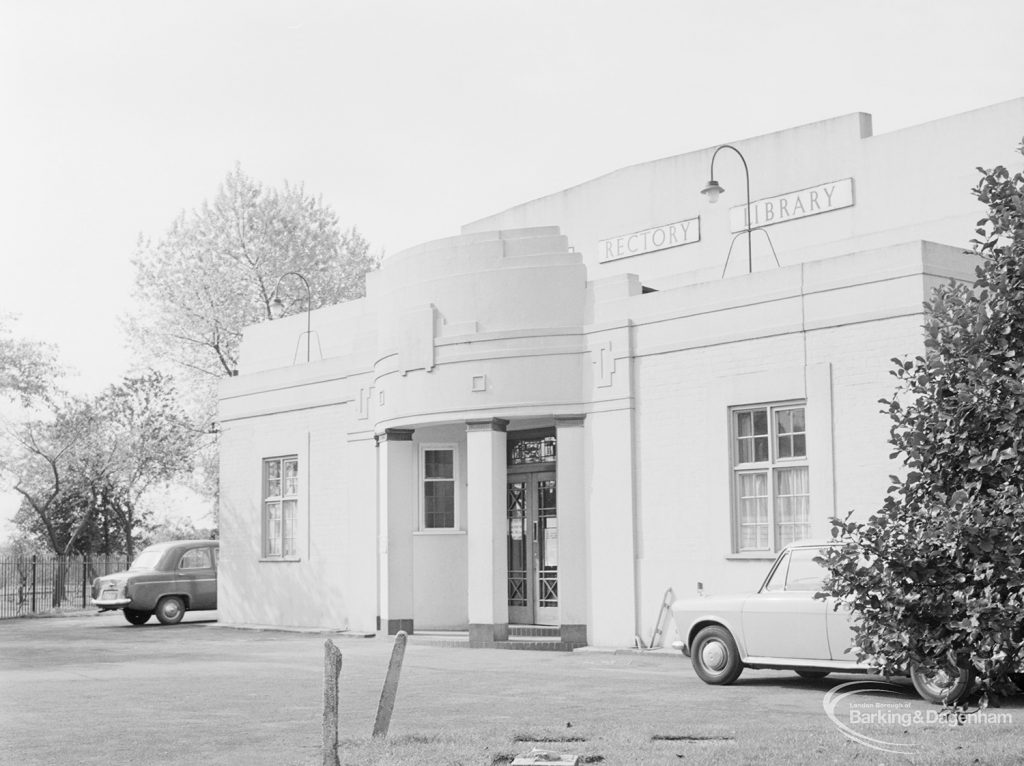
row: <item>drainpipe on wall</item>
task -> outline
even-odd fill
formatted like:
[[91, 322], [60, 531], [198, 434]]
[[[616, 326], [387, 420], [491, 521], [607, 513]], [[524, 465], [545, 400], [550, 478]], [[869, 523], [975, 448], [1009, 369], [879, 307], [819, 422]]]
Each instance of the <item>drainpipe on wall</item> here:
[[639, 642], [642, 633], [641, 580], [641, 562], [643, 557], [642, 538], [642, 527], [639, 514], [638, 491], [638, 465], [637, 454], [638, 448], [635, 393], [637, 389], [635, 355], [635, 324], [628, 318], [626, 327], [627, 339], [627, 356], [629, 368], [628, 380], [629, 384], [628, 398], [630, 402], [629, 413], [629, 428], [631, 443], [630, 451], [631, 489], [631, 510], [633, 526], [634, 626], [634, 636]]

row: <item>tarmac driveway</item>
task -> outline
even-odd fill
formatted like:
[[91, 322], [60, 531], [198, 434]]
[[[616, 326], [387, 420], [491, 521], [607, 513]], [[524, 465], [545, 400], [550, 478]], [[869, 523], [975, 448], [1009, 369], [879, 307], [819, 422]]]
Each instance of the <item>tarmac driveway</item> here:
[[[14, 764], [317, 764], [321, 731], [324, 635], [231, 629], [189, 613], [179, 626], [131, 626], [117, 613], [91, 616], [0, 621], [0, 762]], [[391, 730], [392, 735], [472, 730], [479, 725], [516, 731], [631, 729], [655, 736], [717, 731], [730, 738], [765, 736], [757, 722], [770, 709], [768, 727], [840, 747], [848, 744], [822, 713], [822, 695], [836, 680], [804, 681], [789, 673], [748, 671], [737, 685], [711, 688], [700, 682], [682, 656], [452, 649], [421, 644], [413, 636], [408, 645]], [[392, 644], [389, 639], [332, 637], [342, 652], [340, 737], [369, 738]]]

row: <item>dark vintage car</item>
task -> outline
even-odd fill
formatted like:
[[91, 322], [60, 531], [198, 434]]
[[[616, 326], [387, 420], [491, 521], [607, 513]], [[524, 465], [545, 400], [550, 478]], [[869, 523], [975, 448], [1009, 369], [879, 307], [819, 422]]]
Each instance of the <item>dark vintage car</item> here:
[[127, 620], [134, 625], [142, 625], [155, 613], [161, 623], [167, 625], [179, 623], [186, 611], [213, 610], [217, 608], [217, 573], [219, 542], [210, 540], [190, 540], [159, 543], [149, 546], [140, 553], [128, 570], [96, 578], [92, 585], [92, 603], [102, 611], [122, 609]]

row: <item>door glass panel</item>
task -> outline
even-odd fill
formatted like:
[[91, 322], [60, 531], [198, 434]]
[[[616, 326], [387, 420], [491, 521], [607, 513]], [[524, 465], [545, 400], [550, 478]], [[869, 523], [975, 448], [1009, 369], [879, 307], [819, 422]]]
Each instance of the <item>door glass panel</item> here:
[[206, 548], [190, 549], [183, 555], [179, 564], [179, 569], [188, 569], [209, 568], [211, 565], [209, 549]]
[[797, 549], [791, 552], [788, 574], [786, 584], [786, 590], [793, 591], [809, 591], [813, 592], [821, 590], [826, 573], [824, 568], [813, 559], [821, 554], [820, 549]]
[[537, 507], [539, 534], [538, 539], [539, 550], [538, 563], [538, 607], [554, 607], [558, 605], [557, 565], [558, 561], [558, 535], [556, 499], [556, 481], [551, 479], [537, 481]]
[[526, 510], [527, 490], [525, 481], [508, 483], [507, 509], [508, 528], [507, 532], [508, 548], [508, 606], [528, 606], [527, 592], [528, 560], [526, 523]]

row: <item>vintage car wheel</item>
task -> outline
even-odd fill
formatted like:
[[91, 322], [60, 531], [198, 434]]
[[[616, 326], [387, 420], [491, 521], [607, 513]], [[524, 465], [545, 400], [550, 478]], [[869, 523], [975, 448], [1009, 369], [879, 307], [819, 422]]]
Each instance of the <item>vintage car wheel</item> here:
[[916, 665], [911, 668], [911, 679], [915, 689], [923, 699], [933, 704], [945, 704], [957, 702], [967, 695], [971, 688], [973, 681], [973, 670], [969, 667], [956, 668], [951, 665], [935, 670], [923, 668]]
[[710, 626], [701, 630], [697, 635], [691, 648], [691, 660], [696, 673], [706, 683], [716, 685], [730, 684], [738, 678], [743, 668], [735, 642], [729, 631], [721, 626]]
[[161, 624], [168, 625], [172, 625], [180, 623], [185, 612], [185, 607], [182, 599], [176, 596], [167, 596], [160, 600], [156, 609], [156, 615]]
[[146, 623], [152, 615], [152, 611], [136, 610], [126, 608], [124, 611], [124, 615], [127, 621], [133, 625], [142, 625]]
[[812, 680], [818, 680], [827, 677], [831, 671], [802, 669], [795, 669], [796, 674], [803, 679]]

